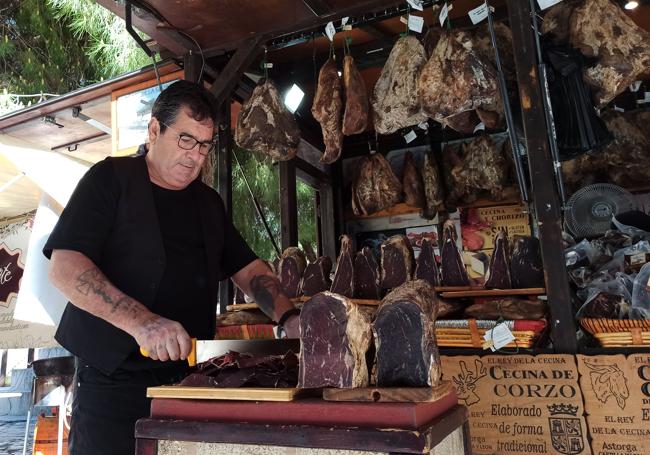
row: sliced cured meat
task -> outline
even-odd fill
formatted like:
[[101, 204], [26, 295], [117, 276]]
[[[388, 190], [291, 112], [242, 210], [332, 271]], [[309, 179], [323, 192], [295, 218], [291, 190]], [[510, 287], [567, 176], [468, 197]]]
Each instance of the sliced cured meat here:
[[435, 322], [438, 310], [437, 296], [432, 286], [424, 280], [414, 280], [406, 283], [388, 294], [383, 300], [377, 311], [372, 327], [375, 342], [376, 354], [375, 361], [377, 387], [421, 387], [434, 386], [440, 381], [441, 367], [435, 333]]
[[368, 96], [364, 80], [356, 66], [353, 57], [347, 54], [344, 58], [343, 69], [343, 83], [345, 94], [345, 111], [344, 111], [342, 132], [345, 136], [362, 133], [367, 129], [370, 110]]
[[376, 258], [369, 247], [364, 247], [361, 251], [356, 254], [354, 265], [355, 284], [354, 289], [355, 298], [376, 300], [380, 299], [380, 280], [379, 267]]
[[411, 152], [406, 152], [404, 156], [403, 168], [402, 187], [405, 195], [404, 202], [408, 205], [414, 207], [423, 208], [425, 204], [424, 188], [421, 176], [416, 165]]
[[485, 288], [508, 289], [512, 287], [510, 272], [509, 251], [508, 239], [505, 230], [501, 230], [494, 236], [494, 249], [491, 257], [489, 266], [485, 276]]
[[415, 279], [423, 279], [433, 286], [439, 286], [440, 282], [438, 265], [436, 260], [433, 241], [427, 238], [423, 238], [420, 249], [420, 253], [416, 261]]
[[407, 36], [399, 39], [393, 47], [374, 89], [372, 104], [375, 129], [379, 134], [390, 134], [402, 128], [418, 124], [426, 120], [426, 115], [422, 112], [417, 92], [418, 77], [422, 68], [426, 62], [425, 51], [423, 46], [415, 36]]
[[330, 258], [326, 256], [317, 258], [317, 260], [306, 267], [301, 284], [301, 294], [307, 296], [312, 296], [320, 292], [329, 290], [331, 286], [331, 282], [329, 277], [332, 267], [332, 262]]
[[375, 153], [361, 158], [358, 164], [358, 168], [357, 173], [352, 183], [352, 206], [354, 214], [360, 216], [368, 215], [391, 207], [400, 201], [402, 192], [402, 186], [399, 180], [395, 175], [387, 160], [381, 154]]
[[512, 287], [516, 289], [519, 288], [537, 288], [545, 286], [544, 271], [541, 256], [539, 240], [534, 237], [520, 236], [514, 238], [514, 245], [511, 263], [511, 273]]
[[470, 282], [462, 257], [461, 253], [457, 245], [457, 235], [455, 226], [453, 220], [446, 220], [443, 225], [443, 231], [441, 251], [441, 266], [442, 284], [445, 286], [469, 286]]
[[355, 277], [353, 259], [354, 253], [352, 239], [346, 235], [342, 235], [340, 251], [336, 264], [336, 268], [330, 291], [337, 294], [350, 298], [354, 298], [354, 289]]
[[272, 81], [268, 80], [256, 87], [250, 97], [243, 105], [239, 114], [235, 134], [235, 141], [240, 147], [267, 155], [274, 161], [284, 161], [292, 159], [296, 154], [301, 137], [300, 131], [293, 115], [288, 111]]
[[391, 289], [396, 288], [408, 281], [412, 279], [414, 257], [412, 248], [407, 237], [403, 235], [395, 235], [383, 242], [381, 246], [381, 287], [384, 289]]
[[602, 107], [611, 101], [650, 68], [650, 33], [638, 26], [620, 7], [610, 0], [586, 0], [582, 5], [575, 8], [570, 20], [570, 43], [588, 57], [596, 57], [596, 63], [585, 70], [585, 81], [595, 89], [595, 103]]
[[331, 57], [323, 66], [320, 70], [317, 89], [311, 111], [313, 116], [321, 125], [322, 133], [325, 146], [325, 151], [320, 161], [327, 164], [335, 162], [340, 156], [342, 149], [343, 136], [342, 129], [342, 110], [343, 108], [341, 83], [336, 63]]
[[425, 206], [421, 215], [427, 219], [434, 219], [438, 211], [443, 205], [445, 196], [442, 179], [441, 180], [437, 162], [432, 151], [425, 154], [422, 174], [425, 196]]
[[298, 388], [336, 387], [341, 388], [365, 387], [370, 383], [366, 359], [372, 336], [370, 322], [358, 308], [345, 297], [327, 291], [314, 296], [303, 305], [300, 317], [300, 337], [301, 341]]
[[495, 320], [502, 318], [509, 320], [536, 319], [541, 319], [545, 316], [546, 310], [546, 306], [545, 302], [538, 300], [530, 300], [514, 299], [503, 299], [472, 304], [465, 309], [465, 313], [466, 317], [478, 319]]

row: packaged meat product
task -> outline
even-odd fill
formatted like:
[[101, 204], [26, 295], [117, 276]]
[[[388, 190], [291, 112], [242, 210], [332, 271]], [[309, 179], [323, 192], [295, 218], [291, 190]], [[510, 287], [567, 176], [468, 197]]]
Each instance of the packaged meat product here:
[[311, 111], [314, 117], [321, 125], [322, 133], [325, 146], [325, 151], [320, 161], [329, 165], [339, 159], [342, 150], [343, 137], [342, 126], [342, 110], [343, 108], [341, 83], [336, 63], [331, 57], [323, 66], [319, 72], [318, 85]]

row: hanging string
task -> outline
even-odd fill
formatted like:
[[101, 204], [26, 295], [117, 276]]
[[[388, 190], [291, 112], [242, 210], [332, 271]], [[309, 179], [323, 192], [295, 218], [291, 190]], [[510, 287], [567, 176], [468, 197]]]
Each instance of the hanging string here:
[[262, 63], [263, 68], [264, 72], [264, 76], [265, 80], [268, 80], [268, 49], [265, 45], [264, 50], [264, 55]]
[[409, 28], [408, 24], [410, 15], [410, 4], [407, 4], [406, 17], [406, 29], [402, 36], [408, 36], [409, 34]]

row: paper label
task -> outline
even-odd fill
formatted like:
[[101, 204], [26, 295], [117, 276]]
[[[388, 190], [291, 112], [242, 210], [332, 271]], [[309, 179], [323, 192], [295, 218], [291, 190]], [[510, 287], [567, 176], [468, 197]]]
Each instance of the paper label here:
[[637, 92], [639, 89], [641, 85], [642, 81], [636, 81], [630, 85], [629, 88], [631, 92]]
[[403, 24], [407, 24], [408, 23], [407, 19], [403, 16], [400, 16], [400, 22], [405, 23]]
[[341, 20], [341, 26], [344, 27], [346, 26], [349, 20], [349, 17], [343, 17]]
[[632, 266], [636, 266], [645, 264], [647, 261], [647, 257], [646, 253], [641, 252], [643, 253], [639, 253], [633, 254], [628, 256], [629, 265]]
[[563, 0], [537, 0], [541, 10], [544, 10], [562, 1]]
[[483, 3], [482, 5], [472, 10], [470, 10], [468, 14], [473, 24], [475, 25], [487, 18], [488, 14], [487, 4]]
[[423, 9], [422, 0], [407, 0], [408, 4], [414, 9], [419, 11], [423, 11]]
[[345, 31], [349, 31], [352, 30], [352, 26], [350, 25], [345, 25], [341, 28]]
[[325, 28], [325, 32], [327, 36], [330, 41], [333, 41], [334, 36], [336, 32], [333, 22], [329, 21]]
[[270, 63], [268, 62], [264, 64], [264, 68], [273, 68], [273, 63]]
[[419, 124], [418, 125], [419, 128], [426, 131], [428, 130], [428, 122], [426, 121], [424, 121]]
[[411, 15], [409, 15], [408, 20], [408, 25], [409, 29], [414, 31], [418, 33], [421, 33], [424, 25], [424, 18], [419, 16]]
[[516, 339], [505, 323], [497, 324], [493, 329], [486, 331], [483, 338], [487, 341], [486, 345], [493, 351], [495, 351], [504, 347]]
[[417, 138], [417, 133], [416, 135], [415, 131], [412, 130], [403, 136], [407, 144], [411, 142]]
[[447, 19], [449, 11], [449, 8], [447, 3], [445, 3], [442, 8], [440, 12], [439, 17], [440, 25], [443, 26], [446, 19]]
[[478, 131], [483, 131], [485, 130], [485, 126], [483, 122], [481, 122], [477, 124], [473, 131], [473, 133], [476, 133]]

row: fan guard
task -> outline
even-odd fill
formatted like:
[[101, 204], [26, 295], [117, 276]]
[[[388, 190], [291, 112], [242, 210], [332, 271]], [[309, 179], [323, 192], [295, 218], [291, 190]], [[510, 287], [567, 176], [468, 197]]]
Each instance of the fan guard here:
[[634, 196], [628, 191], [616, 185], [610, 184], [593, 184], [582, 188], [572, 195], [567, 204], [565, 214], [565, 225], [575, 238], [583, 238], [600, 236], [610, 229], [612, 217], [624, 212], [637, 209], [637, 205]]

